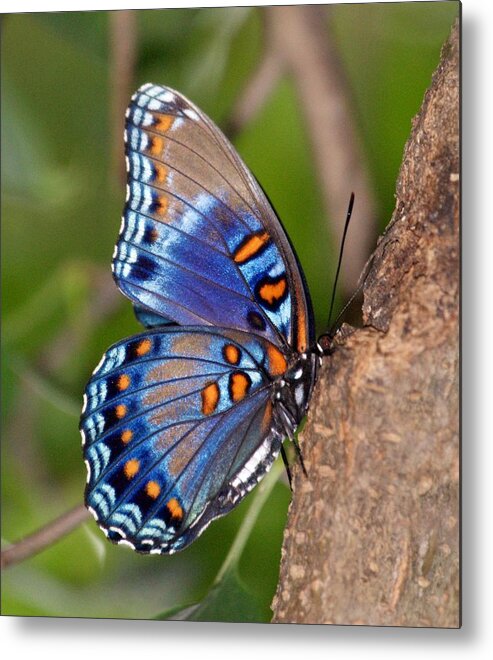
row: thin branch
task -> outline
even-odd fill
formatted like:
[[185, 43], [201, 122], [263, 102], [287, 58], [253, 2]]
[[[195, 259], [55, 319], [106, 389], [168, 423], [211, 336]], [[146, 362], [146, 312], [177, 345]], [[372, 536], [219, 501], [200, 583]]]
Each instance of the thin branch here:
[[282, 60], [275, 49], [271, 47], [271, 43], [267, 43], [264, 52], [262, 59], [244, 88], [241, 94], [238, 98], [233, 108], [228, 122], [225, 128], [225, 132], [230, 139], [234, 138], [243, 128], [253, 120], [260, 110], [275, 87], [282, 75], [284, 66]]
[[129, 10], [118, 10], [109, 13], [110, 51], [110, 87], [111, 91], [110, 106], [110, 125], [112, 129], [112, 166], [111, 171], [113, 179], [125, 183], [125, 171], [122, 145], [124, 125], [124, 115], [134, 84], [137, 44], [137, 16], [135, 11]]
[[71, 532], [90, 516], [84, 505], [79, 505], [27, 537], [9, 547], [1, 552], [0, 566], [2, 569], [20, 562], [40, 552], [52, 544], [63, 536]]
[[349, 92], [338, 54], [332, 42], [326, 8], [318, 6], [301, 6], [269, 7], [265, 9], [268, 28], [274, 47], [285, 62], [293, 76], [307, 124], [317, 171], [320, 180], [325, 208], [338, 240], [342, 232], [346, 215], [346, 209], [351, 192], [355, 192], [355, 204], [352, 220], [351, 239], [348, 243], [342, 274], [344, 286], [348, 294], [353, 291], [361, 271], [369, 254], [375, 232], [375, 204], [365, 161], [353, 119]]
[[87, 303], [70, 324], [64, 326], [61, 330], [48, 344], [44, 346], [37, 361], [36, 367], [43, 374], [53, 375], [65, 366], [66, 361], [74, 356], [79, 351], [81, 346], [86, 342], [90, 332], [116, 311], [121, 303], [122, 297], [114, 283], [111, 273], [101, 267], [87, 266], [88, 285], [92, 295], [88, 298]]

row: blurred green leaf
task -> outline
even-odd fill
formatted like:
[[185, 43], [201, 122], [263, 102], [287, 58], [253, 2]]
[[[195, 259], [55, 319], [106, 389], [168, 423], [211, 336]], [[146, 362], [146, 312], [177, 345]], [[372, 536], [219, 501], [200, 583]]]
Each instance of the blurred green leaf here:
[[18, 356], [12, 355], [10, 359], [10, 365], [14, 372], [27, 383], [31, 391], [37, 395], [46, 402], [50, 404], [59, 411], [78, 420], [80, 416], [80, 411], [81, 407], [79, 402], [74, 400], [61, 391], [51, 382], [44, 376], [28, 366], [27, 363]]
[[154, 617], [152, 617], [156, 620], [186, 620], [188, 614], [192, 612], [199, 605], [196, 603], [190, 603], [192, 604], [182, 605], [182, 604], [173, 606]]
[[263, 606], [256, 595], [247, 587], [240, 576], [240, 561], [246, 545], [255, 527], [259, 516], [284, 468], [281, 461], [277, 460], [266, 477], [262, 481], [255, 491], [250, 505], [228, 554], [208, 593], [198, 605], [181, 608], [170, 615], [169, 611], [163, 613], [158, 618], [183, 618], [190, 621], [218, 621], [239, 622], [244, 621], [257, 622], [268, 621], [270, 617], [270, 611], [267, 606]]
[[261, 622], [268, 621], [270, 617], [266, 617], [265, 609], [261, 605], [255, 595], [249, 592], [238, 575], [237, 570], [232, 570], [224, 575], [220, 583], [212, 588], [206, 598], [186, 615], [186, 620], [190, 621], [219, 622]]
[[21, 301], [4, 319], [2, 325], [3, 341], [8, 344], [21, 341], [32, 334], [38, 334], [46, 322], [60, 307], [65, 307], [72, 317], [77, 314], [85, 304], [88, 293], [89, 278], [87, 269], [77, 263], [66, 263], [42, 281], [40, 287], [26, 300]]
[[206, 9], [195, 14], [191, 28], [196, 40], [196, 45], [190, 52], [187, 64], [190, 72], [188, 77], [189, 93], [195, 97], [213, 97], [220, 93], [220, 86], [226, 70], [232, 44], [253, 10], [251, 7], [236, 7], [226, 14], [219, 9]]

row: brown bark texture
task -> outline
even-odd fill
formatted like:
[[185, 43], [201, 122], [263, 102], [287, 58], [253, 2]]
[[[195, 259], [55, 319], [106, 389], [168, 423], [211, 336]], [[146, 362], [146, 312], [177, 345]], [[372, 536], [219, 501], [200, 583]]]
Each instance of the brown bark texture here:
[[343, 327], [336, 341], [334, 354], [325, 360], [312, 401], [308, 422], [300, 438], [308, 479], [297, 469], [283, 546], [279, 585], [273, 602], [274, 622], [322, 623], [456, 628], [460, 623], [459, 530], [459, 128], [459, 24], [442, 50], [441, 59], [407, 142], [397, 185], [395, 211], [388, 227], [378, 244], [365, 286], [362, 329]]

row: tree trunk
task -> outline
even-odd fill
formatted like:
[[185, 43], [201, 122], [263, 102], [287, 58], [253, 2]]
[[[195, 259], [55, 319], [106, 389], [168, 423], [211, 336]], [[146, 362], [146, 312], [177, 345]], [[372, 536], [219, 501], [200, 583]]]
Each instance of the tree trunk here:
[[459, 555], [459, 77], [459, 26], [456, 22], [414, 125], [405, 151], [397, 186], [397, 203], [392, 219], [377, 247], [365, 287], [362, 329], [342, 328], [334, 354], [324, 362], [307, 424], [300, 440], [309, 478], [297, 470], [283, 547], [279, 586], [272, 605], [276, 622], [452, 627], [460, 626]]

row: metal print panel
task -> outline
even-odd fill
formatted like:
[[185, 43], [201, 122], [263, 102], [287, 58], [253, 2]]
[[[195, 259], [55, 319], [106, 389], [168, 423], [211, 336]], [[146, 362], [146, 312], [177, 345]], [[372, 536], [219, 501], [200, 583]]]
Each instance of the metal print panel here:
[[460, 5], [455, 2], [401, 3], [11, 14], [3, 27], [2, 141], [4, 438], [2, 517], [3, 615], [454, 628], [460, 627], [459, 519], [459, 219], [460, 197], [459, 112]]

